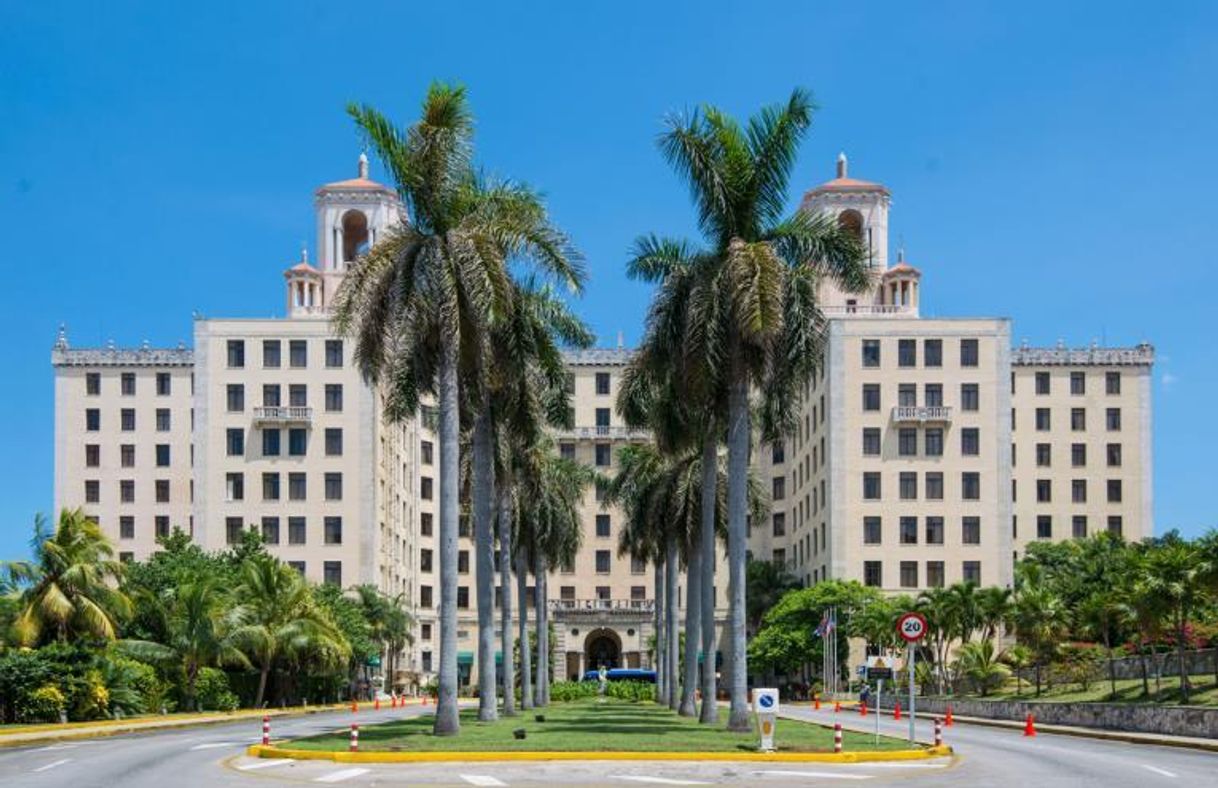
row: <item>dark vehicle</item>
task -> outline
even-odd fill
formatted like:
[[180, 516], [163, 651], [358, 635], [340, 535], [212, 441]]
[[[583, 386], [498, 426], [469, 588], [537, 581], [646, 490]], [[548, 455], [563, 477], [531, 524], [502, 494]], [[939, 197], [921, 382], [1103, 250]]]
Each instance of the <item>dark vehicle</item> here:
[[[610, 682], [619, 681], [636, 681], [654, 684], [656, 680], [656, 674], [655, 670], [639, 669], [609, 669], [605, 678]], [[583, 677], [583, 681], [600, 681], [599, 670], [588, 670]]]

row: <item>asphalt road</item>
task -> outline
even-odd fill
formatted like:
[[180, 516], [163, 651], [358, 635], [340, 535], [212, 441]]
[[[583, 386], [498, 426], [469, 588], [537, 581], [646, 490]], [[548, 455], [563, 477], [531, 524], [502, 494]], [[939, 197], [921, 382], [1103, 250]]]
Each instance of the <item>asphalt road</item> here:
[[[244, 756], [244, 748], [260, 739], [260, 720], [185, 730], [144, 733], [18, 749], [0, 750], [0, 785], [147, 788], [187, 786], [235, 786], [265, 788], [287, 784], [475, 786], [674, 785], [811, 786], [820, 783], [919, 786], [1088, 786], [1152, 788], [1178, 786], [1218, 786], [1218, 754], [1043, 734], [1027, 739], [1017, 731], [959, 724], [944, 731], [946, 742], [955, 748], [957, 757], [918, 762], [838, 765], [814, 764], [599, 762], [428, 764], [345, 764], [254, 759]], [[272, 721], [274, 738], [298, 737], [348, 727], [353, 717], [349, 713], [337, 712]], [[427, 711], [424, 707], [359, 713], [361, 725]], [[847, 727], [871, 730], [876, 718], [843, 713], [837, 716]], [[802, 718], [832, 723], [834, 713], [800, 708], [788, 712]], [[881, 718], [880, 732], [900, 736], [908, 732], [907, 722]], [[931, 737], [931, 722], [919, 721], [919, 737]], [[781, 740], [781, 719], [776, 732]]]

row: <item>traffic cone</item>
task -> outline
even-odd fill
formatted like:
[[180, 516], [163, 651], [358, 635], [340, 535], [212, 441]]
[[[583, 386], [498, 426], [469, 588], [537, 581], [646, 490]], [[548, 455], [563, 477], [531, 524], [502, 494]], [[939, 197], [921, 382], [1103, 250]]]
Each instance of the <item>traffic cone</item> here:
[[1026, 737], [1033, 737], [1037, 735], [1035, 728], [1033, 714], [1028, 713], [1026, 717], [1025, 726], [1023, 734]]
[[379, 696], [374, 699], [374, 710], [379, 711], [380, 709], [380, 705]]
[[947, 728], [953, 726], [953, 715], [952, 708], [949, 703], [947, 706], [944, 724]]
[[894, 705], [893, 717], [894, 721], [899, 721], [901, 718], [901, 706], [898, 700]]
[[860, 705], [860, 716], [865, 717], [867, 716], [867, 710], [868, 712], [867, 704], [864, 700]]
[[425, 693], [422, 697], [422, 705], [427, 707], [428, 703], [428, 697]]
[[837, 713], [841, 711], [841, 706], [840, 701], [835, 700], [834, 707], [834, 713]]
[[821, 707], [821, 702], [818, 694], [814, 698], [814, 708], [819, 711]]
[[351, 712], [353, 713], [357, 713], [358, 711], [358, 702], [353, 700], [351, 706]]

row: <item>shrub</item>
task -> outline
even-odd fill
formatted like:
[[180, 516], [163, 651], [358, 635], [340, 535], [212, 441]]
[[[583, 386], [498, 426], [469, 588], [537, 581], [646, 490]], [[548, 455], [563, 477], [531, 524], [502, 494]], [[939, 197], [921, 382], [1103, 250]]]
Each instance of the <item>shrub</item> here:
[[39, 688], [53, 681], [56, 675], [50, 663], [41, 652], [26, 650], [12, 650], [0, 656], [0, 721], [8, 723], [34, 721], [27, 717], [34, 688]]
[[66, 709], [66, 698], [55, 684], [47, 684], [29, 693], [25, 701], [22, 715], [25, 722], [59, 722], [61, 713]]
[[196, 684], [196, 693], [199, 711], [231, 711], [239, 708], [239, 700], [230, 688], [227, 674], [220, 669], [208, 667], [200, 668]]
[[635, 702], [654, 700], [656, 688], [654, 684], [635, 681], [622, 681], [620, 682], [608, 682], [606, 692], [608, 697]]
[[550, 689], [551, 699], [556, 702], [568, 702], [597, 696], [599, 692], [599, 683], [588, 681], [560, 681], [552, 684]]

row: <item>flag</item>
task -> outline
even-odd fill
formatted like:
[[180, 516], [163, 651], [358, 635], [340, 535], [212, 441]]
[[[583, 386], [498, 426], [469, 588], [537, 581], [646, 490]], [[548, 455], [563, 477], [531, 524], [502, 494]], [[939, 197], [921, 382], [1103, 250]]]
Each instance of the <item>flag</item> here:
[[820, 623], [815, 631], [815, 635], [819, 637], [824, 637], [831, 631], [830, 624], [830, 615], [828, 610], [826, 610], [823, 615]]

